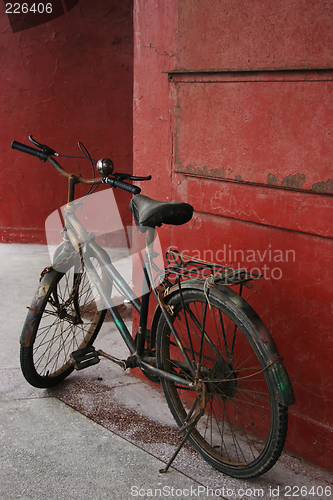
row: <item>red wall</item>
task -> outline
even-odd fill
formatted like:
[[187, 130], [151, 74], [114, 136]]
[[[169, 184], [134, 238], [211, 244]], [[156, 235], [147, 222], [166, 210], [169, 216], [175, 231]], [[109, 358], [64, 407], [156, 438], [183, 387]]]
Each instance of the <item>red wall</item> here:
[[333, 381], [332, 288], [329, 276], [333, 263], [332, 225], [333, 205], [332, 171], [333, 75], [331, 60], [333, 48], [332, 2], [313, 0], [270, 2], [226, 1], [171, 0], [167, 2], [136, 0], [134, 20], [134, 173], [144, 175], [153, 174], [153, 181], [142, 185], [144, 194], [159, 199], [189, 201], [195, 208], [194, 218], [186, 227], [161, 230], [164, 248], [173, 245], [198, 257], [260, 270], [266, 275], [248, 295], [249, 302], [262, 317], [272, 333], [292, 380], [297, 403], [290, 409], [290, 423], [286, 448], [332, 471], [333, 459]]
[[[66, 202], [67, 183], [49, 164], [9, 149], [12, 140], [30, 144], [27, 137], [31, 134], [39, 141], [48, 144], [61, 154], [78, 155], [77, 141], [81, 141], [88, 149], [93, 158], [112, 157], [116, 170], [131, 172], [132, 166], [133, 37], [132, 0], [92, 2], [88, 0], [80, 0], [74, 7], [63, 15], [44, 24], [13, 33], [3, 2], [0, 2], [0, 98], [1, 102], [0, 175], [0, 232], [2, 242], [38, 243], [45, 242], [44, 221], [51, 212]], [[90, 162], [65, 160], [64, 167], [74, 172], [80, 168], [83, 175], [91, 176]], [[119, 200], [127, 215], [130, 197], [122, 194]], [[75, 4], [67, 1], [66, 5]]]

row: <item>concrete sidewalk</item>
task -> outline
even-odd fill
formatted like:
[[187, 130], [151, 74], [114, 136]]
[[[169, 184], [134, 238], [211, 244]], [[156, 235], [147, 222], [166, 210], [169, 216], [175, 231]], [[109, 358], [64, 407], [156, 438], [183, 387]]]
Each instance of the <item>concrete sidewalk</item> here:
[[[172, 454], [180, 438], [179, 434], [159, 388], [140, 380], [106, 360], [86, 370], [72, 374], [63, 384], [53, 390], [37, 390], [27, 384], [19, 368], [19, 337], [26, 313], [37, 286], [41, 270], [50, 263], [46, 247], [37, 245], [2, 245], [0, 249], [1, 284], [0, 289], [1, 338], [0, 415], [1, 452], [0, 473], [0, 497], [5, 500], [68, 500], [73, 499], [86, 500], [130, 500], [136, 498], [175, 498], [183, 500], [190, 498], [217, 498], [254, 500], [258, 498], [287, 498], [298, 492], [298, 497], [304, 499], [333, 498], [333, 476], [285, 453], [272, 470], [258, 479], [244, 482], [220, 474], [203, 461], [189, 446], [183, 448], [167, 475], [158, 473]], [[118, 357], [127, 356], [127, 349], [120, 344], [112, 322], [106, 322], [94, 345]], [[325, 496], [325, 487], [332, 487], [332, 493]]]

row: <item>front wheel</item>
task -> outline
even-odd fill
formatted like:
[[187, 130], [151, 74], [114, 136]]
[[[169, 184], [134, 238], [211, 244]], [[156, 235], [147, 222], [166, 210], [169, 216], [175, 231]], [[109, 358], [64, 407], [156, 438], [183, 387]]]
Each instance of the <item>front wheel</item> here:
[[177, 423], [180, 427], [191, 422], [191, 418], [199, 414], [199, 409], [204, 408], [189, 438], [191, 444], [207, 462], [220, 471], [236, 478], [249, 478], [261, 475], [272, 467], [280, 455], [285, 442], [287, 430], [287, 407], [277, 403], [275, 381], [270, 369], [268, 354], [256, 339], [254, 327], [244, 313], [219, 293], [209, 292], [209, 302], [203, 290], [185, 289], [181, 293], [177, 291], [167, 303], [173, 307], [173, 315], [169, 317], [174, 331], [171, 330], [164, 316], [160, 317], [157, 329], [157, 355], [159, 368], [170, 373], [184, 378], [197, 384], [197, 390], [166, 379], [161, 379], [162, 387], [169, 407]]
[[[86, 269], [81, 267], [80, 259], [78, 257], [68, 264], [66, 272], [59, 272], [53, 269], [46, 274], [40, 284], [32, 304], [22, 331], [21, 340], [20, 358], [22, 372], [27, 381], [32, 385], [39, 388], [51, 387], [59, 383], [73, 371], [70, 356], [73, 351], [92, 345], [102, 325], [106, 311], [99, 308], [97, 291], [87, 276]], [[102, 267], [96, 258], [90, 258], [89, 263], [96, 271], [103, 283], [105, 279]]]

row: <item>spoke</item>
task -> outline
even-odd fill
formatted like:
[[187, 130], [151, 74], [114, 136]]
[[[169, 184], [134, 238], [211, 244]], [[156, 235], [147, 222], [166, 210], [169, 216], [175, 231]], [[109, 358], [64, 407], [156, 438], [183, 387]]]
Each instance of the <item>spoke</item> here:
[[[193, 323], [193, 326], [201, 332], [201, 326], [199, 318], [198, 320], [199, 314], [196, 306], [197, 316], [194, 313], [189, 306], [188, 304], [187, 306], [187, 310]], [[220, 354], [214, 344], [210, 339], [207, 333], [208, 332], [203, 331], [205, 339], [208, 343], [214, 352], [218, 355], [220, 355]], [[193, 334], [193, 332], [191, 329], [191, 334]]]
[[[59, 359], [60, 354], [65, 346], [65, 342], [63, 341], [63, 337], [64, 333], [68, 330], [67, 339], [70, 334], [70, 329], [68, 325], [64, 331], [62, 328], [63, 324], [59, 321], [56, 327], [56, 332], [59, 331], [59, 332], [56, 336], [56, 338], [52, 337], [49, 341], [44, 343], [44, 345], [47, 345], [46, 349], [40, 354], [39, 358], [35, 359], [35, 365], [40, 366], [45, 354], [47, 355], [47, 360], [43, 364], [45, 369], [55, 358]], [[54, 353], [52, 349], [54, 345], [58, 345], [58, 347]], [[40, 349], [40, 345], [39, 345], [35, 352], [38, 352]], [[54, 363], [53, 366], [57, 366]]]
[[183, 299], [183, 295], [182, 290], [180, 284], [179, 285], [179, 289], [181, 300], [182, 308], [184, 316], [187, 334], [187, 337], [190, 344], [190, 351], [192, 355], [192, 362], [196, 361], [195, 360], [191, 333], [189, 328], [185, 305]]
[[[249, 427], [253, 427], [253, 420], [249, 418], [249, 415], [237, 404], [236, 404], [235, 400], [233, 400], [228, 403], [233, 405], [238, 414], [238, 421], [240, 422], [242, 421], [241, 416], [243, 416], [244, 420], [244, 421], [249, 423]], [[269, 432], [263, 428], [263, 427], [256, 422], [255, 425], [258, 427], [266, 434]], [[244, 430], [244, 429], [243, 425], [242, 427], [244, 434], [244, 436], [247, 435]], [[270, 420], [270, 416], [264, 415], [265, 418], [269, 418]], [[257, 405], [255, 408], [257, 409]]]
[[207, 310], [208, 304], [206, 300], [204, 311], [203, 323], [202, 325], [201, 332], [200, 347], [199, 360], [198, 364], [200, 370], [202, 358], [203, 343], [205, 336], [205, 326], [206, 322]]

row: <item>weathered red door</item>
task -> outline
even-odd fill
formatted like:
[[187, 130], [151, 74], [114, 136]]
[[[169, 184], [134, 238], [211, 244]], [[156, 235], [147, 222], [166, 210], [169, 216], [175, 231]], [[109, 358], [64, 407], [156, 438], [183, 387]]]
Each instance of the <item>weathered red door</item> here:
[[330, 470], [333, 462], [333, 370], [331, 360], [333, 349], [332, 317], [333, 309], [332, 286], [330, 280], [333, 264], [333, 80], [333, 2], [324, 0], [284, 0], [280, 1], [172, 0], [168, 2], [137, 0], [135, 6], [134, 157], [134, 173], [153, 174], [154, 182], [144, 185], [144, 193], [155, 198], [189, 201], [195, 208], [194, 218], [186, 228], [162, 230], [164, 246], [171, 244], [198, 257], [259, 270], [265, 275], [249, 294], [248, 299], [267, 324], [284, 359], [294, 386], [296, 402], [291, 411], [287, 448]]

